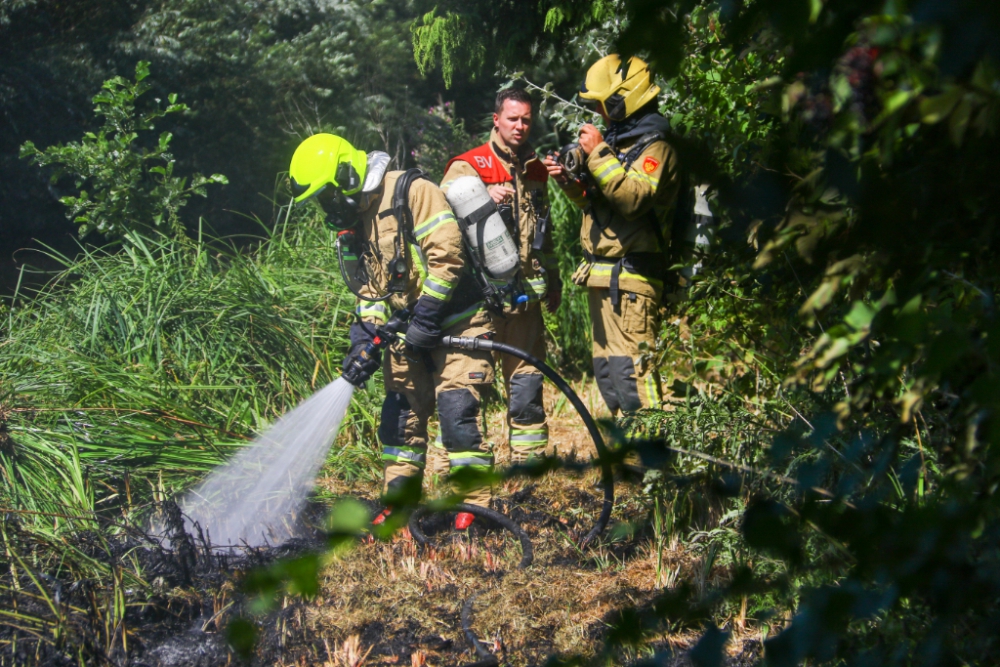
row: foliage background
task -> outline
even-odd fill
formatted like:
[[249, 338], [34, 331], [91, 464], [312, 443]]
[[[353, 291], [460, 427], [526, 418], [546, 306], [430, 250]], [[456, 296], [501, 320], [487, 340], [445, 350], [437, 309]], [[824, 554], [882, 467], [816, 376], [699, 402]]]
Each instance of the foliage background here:
[[[277, 227], [275, 174], [283, 168], [298, 135], [333, 128], [360, 143], [387, 149], [401, 163], [435, 162], [466, 136], [483, 130], [494, 88], [504, 79], [520, 79], [546, 101], [536, 140], [542, 149], [564, 144], [584, 117], [571, 98], [586, 63], [611, 50], [644, 55], [661, 79], [662, 109], [675, 126], [674, 146], [698, 181], [711, 184], [720, 229], [701, 276], [668, 312], [657, 351], [675, 390], [670, 411], [636, 414], [613, 427], [651, 436], [639, 452], [662, 470], [645, 479], [650, 521], [631, 530], [675, 534], [728, 570], [727, 583], [713, 590], [673, 586], [650, 605], [620, 610], [608, 620], [607, 655], [587, 658], [616, 660], [624, 647], [649, 647], [659, 632], [687, 628], [703, 633], [691, 656], [698, 665], [717, 665], [734, 622], [765, 631], [767, 664], [906, 665], [992, 664], [998, 661], [999, 525], [997, 519], [998, 443], [997, 202], [1000, 15], [994, 3], [826, 0], [545, 2], [526, 8], [514, 2], [278, 2], [219, 4], [200, 0], [72, 4], [28, 0], [3, 4], [0, 16], [0, 111], [9, 128], [0, 144], [0, 232], [8, 245], [63, 217], [55, 201], [70, 188], [13, 156], [26, 139], [40, 146], [76, 140], [91, 123], [86, 101], [111, 74], [130, 75], [139, 59], [152, 61], [154, 97], [178, 91], [193, 113], [165, 116], [179, 175], [222, 172], [232, 184], [187, 211], [188, 238], [126, 237], [124, 245], [61, 260], [69, 271], [35, 299], [12, 302], [3, 335], [5, 493], [22, 507], [92, 507], [115, 494], [133, 469], [151, 475], [164, 461], [163, 439], [219, 457], [231, 434], [246, 434], [335, 370], [340, 296], [329, 279], [329, 239], [315, 221]], [[555, 359], [587, 359], [581, 294], [570, 291], [564, 308], [549, 321]], [[255, 216], [267, 222], [253, 254], [201, 240], [198, 217], [217, 230], [235, 231]], [[557, 241], [564, 278], [571, 267], [577, 213], [554, 193]], [[268, 340], [261, 352], [235, 353], [249, 340]], [[128, 424], [123, 441], [103, 438], [122, 423]], [[172, 433], [177, 419], [186, 420], [181, 442]], [[49, 493], [58, 474], [65, 476], [58, 497]], [[155, 150], [152, 133], [133, 146]]]
[[[673, 471], [692, 472], [691, 459], [701, 459], [700, 501], [668, 475], [652, 487], [692, 530], [712, 528], [711, 496], [741, 515], [739, 529], [716, 532], [718, 548], [735, 545], [731, 585], [705, 597], [676, 589], [649, 607], [624, 611], [608, 646], [637, 645], [680, 619], [708, 628], [692, 657], [701, 664], [718, 664], [726, 635], [715, 624], [733, 613], [733, 600], [751, 601], [756, 621], [779, 632], [765, 643], [767, 664], [979, 664], [995, 659], [996, 644], [987, 629], [998, 614], [993, 597], [967, 596], [968, 590], [997, 590], [995, 407], [993, 345], [996, 262], [995, 227], [998, 211], [988, 175], [996, 169], [998, 14], [987, 2], [712, 2], [630, 0], [620, 3], [575, 3], [573, 11], [541, 4], [543, 32], [536, 45], [578, 34], [586, 44], [595, 27], [616, 51], [643, 55], [663, 79], [662, 112], [673, 121], [675, 149], [698, 181], [711, 184], [721, 230], [705, 271], [667, 318], [658, 352], [685, 399], [670, 412], [638, 415], [622, 424], [661, 437], [679, 458]], [[508, 34], [472, 29], [479, 14], [454, 4], [428, 18], [418, 38], [418, 56], [437, 53], [447, 69], [447, 51], [492, 53], [512, 71], [537, 61], [537, 53], [505, 51]], [[571, 99], [555, 100], [558, 118], [573, 123]]]
[[[58, 199], [73, 192], [72, 181], [50, 182], [51, 172], [37, 169], [17, 156], [21, 145], [29, 140], [40, 147], [77, 140], [86, 131], [96, 131], [90, 99], [112, 75], [131, 76], [138, 61], [150, 61], [152, 90], [141, 99], [140, 111], [146, 111], [175, 91], [191, 111], [166, 118], [158, 128], [172, 134], [177, 176], [223, 173], [231, 183], [210, 199], [192, 201], [183, 218], [190, 231], [197, 228], [199, 216], [215, 235], [256, 233], [255, 219], [273, 225], [276, 175], [286, 168], [297, 141], [319, 130], [336, 131], [369, 150], [384, 149], [400, 163], [412, 164], [411, 152], [424, 140], [416, 134], [444, 88], [438, 77], [422, 78], [416, 68], [409, 39], [409, 25], [421, 11], [421, 3], [402, 0], [345, 3], [308, 0], [220, 3], [203, 0], [140, 0], [61, 2], [54, 0], [3, 2], [0, 18], [0, 185], [0, 262], [8, 292], [17, 279], [12, 254], [38, 239], [68, 253], [75, 252]], [[461, 75], [449, 96], [464, 118], [481, 122], [490, 106], [497, 79], [483, 76], [474, 83]], [[41, 256], [21, 252], [19, 262], [49, 266]], [[155, 137], [146, 136], [140, 146], [155, 148]]]

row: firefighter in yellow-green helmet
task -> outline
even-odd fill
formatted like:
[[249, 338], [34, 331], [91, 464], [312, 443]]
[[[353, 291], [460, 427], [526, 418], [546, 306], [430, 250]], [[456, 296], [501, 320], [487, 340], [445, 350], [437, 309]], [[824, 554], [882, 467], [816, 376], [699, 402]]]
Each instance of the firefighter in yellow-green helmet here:
[[[494, 459], [480, 432], [479, 417], [482, 393], [495, 377], [491, 353], [438, 347], [442, 335], [473, 337], [492, 335], [492, 322], [482, 303], [482, 294], [466, 266], [459, 225], [441, 190], [417, 171], [387, 171], [390, 156], [380, 150], [365, 154], [337, 135], [318, 134], [303, 141], [293, 155], [289, 172], [296, 203], [315, 196], [327, 214], [327, 224], [339, 230], [338, 244], [347, 245], [350, 257], [367, 261], [363, 271], [344, 269], [343, 253], [341, 264], [346, 284], [358, 296], [357, 321], [350, 328], [351, 349], [344, 363], [344, 378], [359, 387], [381, 366], [386, 392], [378, 431], [385, 471], [384, 490], [387, 496], [417, 489], [425, 467], [429, 418], [437, 407], [442, 441], [447, 451], [453, 475], [461, 468], [491, 470]], [[405, 343], [390, 347], [380, 360], [359, 354], [375, 336], [375, 329], [404, 307], [412, 313], [405, 335]], [[474, 489], [466, 495], [466, 502], [488, 507], [490, 488]], [[456, 518], [456, 529], [467, 529], [474, 515], [461, 512]], [[374, 522], [381, 523], [391, 510], [387, 509]]]
[[582, 177], [573, 179], [555, 159], [545, 158], [549, 173], [584, 213], [581, 235], [584, 258], [573, 276], [574, 283], [587, 287], [593, 335], [593, 366], [599, 389], [612, 414], [661, 405], [661, 385], [653, 354], [660, 323], [659, 306], [670, 261], [666, 253], [681, 182], [676, 153], [668, 142], [669, 123], [659, 112], [657, 105], [658, 86], [654, 86], [648, 64], [635, 57], [624, 60], [614, 53], [597, 61], [588, 71], [578, 96], [594, 105], [608, 125], [604, 136], [592, 123], [580, 129], [579, 147]]
[[306, 200], [330, 185], [339, 190], [346, 196], [354, 195], [362, 189], [367, 168], [368, 160], [367, 154], [355, 148], [347, 141], [335, 135], [329, 134], [316, 134], [303, 141], [294, 153], [290, 167], [290, 175], [297, 203]]

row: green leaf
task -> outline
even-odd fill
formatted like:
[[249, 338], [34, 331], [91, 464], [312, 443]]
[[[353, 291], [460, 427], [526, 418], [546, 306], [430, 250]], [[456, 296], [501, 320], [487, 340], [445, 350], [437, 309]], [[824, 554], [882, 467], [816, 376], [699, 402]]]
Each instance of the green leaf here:
[[909, 103], [916, 96], [916, 92], [912, 90], [899, 90], [890, 95], [888, 99], [884, 102], [883, 117], [891, 115]]
[[823, 8], [823, 0], [810, 0], [810, 9], [809, 24], [815, 24], [818, 20]]
[[692, 664], [696, 667], [722, 667], [724, 659], [724, 648], [729, 639], [730, 634], [720, 630], [713, 622], [706, 630], [695, 646], [688, 654]]
[[326, 520], [326, 527], [329, 532], [354, 535], [361, 534], [368, 526], [370, 519], [368, 509], [361, 503], [352, 499], [347, 499], [338, 502], [331, 510]]
[[952, 142], [957, 146], [961, 146], [963, 142], [975, 104], [973, 100], [969, 96], [965, 96], [958, 105], [954, 112], [951, 116], [949, 124], [949, 132]]
[[298, 558], [282, 562], [277, 565], [280, 576], [288, 582], [288, 589], [290, 593], [298, 594], [308, 598], [315, 596], [319, 589], [319, 581], [320, 559], [318, 554], [308, 554]]
[[919, 107], [922, 122], [926, 124], [936, 124], [948, 116], [962, 98], [963, 91], [960, 87], [955, 87], [939, 95], [922, 100]]
[[256, 625], [251, 621], [244, 618], [240, 617], [232, 620], [228, 625], [226, 629], [226, 638], [227, 642], [242, 660], [249, 660], [252, 656], [258, 633]]
[[755, 548], [771, 552], [794, 565], [800, 563], [802, 559], [801, 538], [797, 528], [794, 524], [792, 515], [787, 508], [772, 500], [762, 499], [753, 502], [744, 514], [742, 528], [743, 533], [749, 545]]
[[645, 634], [644, 625], [641, 618], [636, 610], [631, 608], [626, 608], [612, 615], [607, 632], [607, 642], [613, 646], [637, 646], [643, 641]]
[[20, 148], [19, 155], [20, 158], [28, 158], [38, 156], [40, 153], [34, 144], [29, 140], [24, 143]]
[[904, 315], [915, 315], [921, 312], [921, 308], [923, 301], [922, 295], [918, 294], [913, 297], [900, 309], [900, 313]]
[[851, 309], [844, 320], [850, 326], [857, 331], [867, 330], [870, 326], [872, 320], [878, 312], [861, 301], [855, 301]]

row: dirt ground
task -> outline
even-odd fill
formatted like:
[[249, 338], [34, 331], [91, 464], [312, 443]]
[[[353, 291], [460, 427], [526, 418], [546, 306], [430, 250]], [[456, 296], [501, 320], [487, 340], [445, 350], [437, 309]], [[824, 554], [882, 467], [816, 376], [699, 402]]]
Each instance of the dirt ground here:
[[[519, 522], [531, 537], [535, 550], [534, 564], [523, 570], [516, 569], [522, 553], [518, 541], [505, 532], [479, 529], [469, 536], [452, 532], [446, 516], [427, 518], [423, 525], [435, 546], [422, 551], [405, 530], [388, 542], [368, 542], [330, 562], [322, 574], [322, 590], [317, 599], [307, 602], [288, 600], [276, 627], [281, 636], [272, 654], [275, 665], [320, 665], [332, 667], [367, 665], [465, 665], [478, 659], [462, 630], [461, 607], [473, 596], [471, 629], [503, 665], [540, 665], [553, 655], [594, 660], [602, 650], [608, 625], [615, 609], [641, 605], [684, 581], [700, 588], [722, 580], [729, 574], [720, 566], [705, 574], [702, 559], [685, 550], [675, 539], [657, 542], [649, 530], [640, 483], [619, 483], [611, 535], [616, 522], [636, 528], [629, 537], [606, 538], [602, 544], [582, 552], [574, 542], [592, 526], [601, 505], [597, 470], [577, 472], [562, 470], [536, 480], [514, 479], [495, 491], [494, 506]], [[546, 401], [550, 416], [550, 439], [562, 457], [588, 459], [594, 447], [573, 408], [550, 386]], [[657, 664], [689, 665], [684, 654], [701, 632], [697, 627], [658, 634], [642, 653], [624, 651], [607, 657], [612, 664], [624, 663], [656, 653], [662, 658]], [[750, 665], [759, 662], [761, 636], [745, 628], [741, 618], [733, 618], [723, 627], [733, 633], [727, 648], [731, 665]], [[319, 482], [330, 492], [375, 501], [379, 490], [375, 485], [347, 487], [335, 478]], [[510, 457], [501, 414], [490, 417], [488, 434], [501, 465]], [[597, 417], [601, 416], [601, 399], [593, 384], [575, 387]], [[442, 482], [426, 480], [431, 494], [442, 492]]]

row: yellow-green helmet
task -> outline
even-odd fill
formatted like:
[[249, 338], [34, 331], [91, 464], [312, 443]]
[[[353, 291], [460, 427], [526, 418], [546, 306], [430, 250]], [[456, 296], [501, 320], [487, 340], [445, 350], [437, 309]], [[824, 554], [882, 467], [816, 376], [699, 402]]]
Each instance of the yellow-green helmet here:
[[351, 195], [360, 191], [363, 185], [367, 169], [367, 156], [344, 139], [335, 135], [323, 133], [311, 136], [300, 143], [292, 157], [289, 172], [296, 203], [306, 200], [327, 185], [333, 185], [346, 195]]
[[648, 65], [637, 57], [632, 57], [623, 62], [618, 54], [611, 54], [599, 60], [590, 67], [579, 93], [581, 98], [602, 103], [606, 113], [611, 121], [622, 121], [654, 99], [661, 90], [653, 84]]

